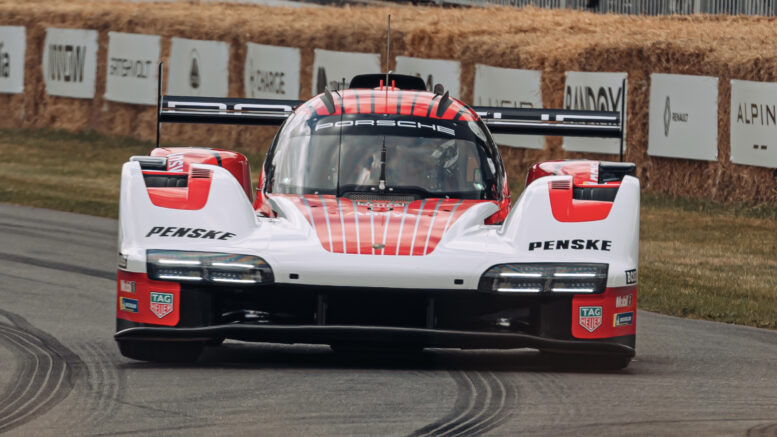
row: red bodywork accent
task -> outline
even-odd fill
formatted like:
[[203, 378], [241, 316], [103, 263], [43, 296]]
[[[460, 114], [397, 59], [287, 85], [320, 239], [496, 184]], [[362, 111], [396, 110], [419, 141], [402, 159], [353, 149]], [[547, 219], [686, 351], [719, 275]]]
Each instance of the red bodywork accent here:
[[[133, 322], [167, 326], [174, 326], [178, 324], [180, 311], [180, 284], [174, 282], [156, 281], [150, 280], [145, 273], [135, 273], [118, 270], [117, 275], [117, 304], [116, 308], [117, 318]], [[171, 312], [160, 318], [151, 311], [150, 295], [152, 291], [173, 294], [173, 307]], [[133, 300], [137, 302], [137, 312], [122, 309], [122, 298]], [[125, 281], [125, 287], [130, 289], [130, 283], [134, 283], [134, 291], [122, 291], [122, 281]]]
[[150, 156], [168, 157], [168, 172], [180, 173], [184, 173], [188, 172], [191, 164], [199, 163], [220, 166], [228, 170], [238, 181], [248, 196], [249, 200], [252, 198], [252, 192], [250, 170], [250, 166], [245, 156], [236, 152], [219, 149], [193, 148], [184, 147], [171, 147], [167, 148], [156, 148], [150, 154]]
[[347, 89], [332, 93], [334, 104], [334, 111], [329, 113], [323, 100], [323, 94], [317, 96], [301, 106], [297, 110], [320, 115], [361, 114], [393, 114], [451, 120], [475, 121], [478, 117], [472, 110], [457, 100], [449, 98], [450, 104], [440, 117], [436, 114], [442, 96], [425, 91], [407, 90], [399, 90], [395, 88], [387, 89]]
[[[572, 302], [572, 322], [571, 333], [573, 337], [581, 339], [598, 339], [634, 335], [636, 330], [637, 286], [607, 288], [604, 293], [596, 295], [574, 295]], [[601, 307], [601, 325], [591, 332], [580, 324], [580, 307]], [[626, 314], [631, 312], [631, 323], [615, 327], [617, 314]], [[631, 295], [629, 305], [617, 308], [618, 297], [623, 297]]]
[[[382, 86], [375, 89], [347, 89], [332, 93], [334, 111], [329, 113], [323, 100], [324, 94], [319, 95], [302, 105], [296, 110], [310, 114], [314, 113], [321, 116], [348, 114], [394, 114], [448, 120], [475, 121], [479, 118], [474, 111], [456, 99], [448, 98], [449, 105], [441, 115], [436, 115], [443, 96], [426, 91], [400, 90], [392, 86], [387, 90]], [[497, 203], [499, 211], [485, 220], [485, 224], [498, 224], [504, 221], [510, 211], [510, 199], [509, 186], [506, 179], [501, 190], [501, 198]], [[269, 194], [263, 192], [264, 170], [258, 184], [254, 209], [267, 217], [275, 215], [266, 201]], [[385, 225], [389, 227], [387, 242], [398, 236], [391, 234], [397, 218], [381, 216], [385, 223], [375, 223], [374, 232], [382, 232]], [[411, 244], [401, 246], [400, 255], [409, 253]], [[361, 223], [360, 230], [364, 226], [364, 232], [373, 232], [369, 224]], [[322, 196], [327, 198], [326, 203], [336, 203], [333, 196]], [[350, 207], [345, 205], [351, 201], [341, 198], [341, 203], [346, 210]], [[404, 235], [408, 231], [403, 229], [401, 237], [411, 239], [412, 235]], [[372, 246], [364, 245], [363, 250], [372, 253]], [[434, 234], [429, 241], [440, 241]], [[419, 250], [412, 244], [413, 255]], [[415, 210], [409, 210], [407, 214], [416, 214]], [[325, 245], [322, 239], [322, 243], [329, 250], [328, 241]], [[431, 203], [438, 199], [426, 199]], [[310, 221], [309, 213], [303, 212]], [[316, 198], [319, 196], [304, 196], [308, 198]], [[357, 237], [354, 233], [351, 241]], [[316, 227], [323, 226], [317, 222]], [[389, 251], [388, 244], [385, 251]], [[464, 203], [471, 202], [465, 199]], [[428, 212], [424, 211], [423, 216]]]
[[599, 161], [583, 160], [556, 160], [554, 161], [547, 161], [533, 165], [527, 175], [527, 186], [540, 177], [556, 175], [569, 175], [573, 176], [573, 184], [576, 186], [581, 186], [593, 184], [598, 184], [599, 176]]
[[584, 187], [588, 188], [601, 187], [616, 187], [620, 185], [620, 181], [603, 184], [599, 184], [599, 161], [581, 160], [574, 160], [568, 161], [558, 160], [539, 163], [532, 166], [527, 176], [527, 186], [537, 179], [546, 176], [568, 175], [572, 176], [572, 184], [559, 181], [549, 183], [549, 193], [552, 212], [555, 219], [561, 222], [581, 222], [603, 220], [608, 216], [614, 203], [605, 201], [573, 199], [574, 187]]
[[573, 187], [569, 184], [565, 184], [554, 183], [549, 183], [549, 192], [552, 214], [557, 221], [564, 222], [581, 222], [603, 220], [608, 216], [614, 203], [605, 201], [583, 200], [573, 199]]
[[174, 209], [191, 210], [198, 210], [203, 208], [207, 202], [209, 194], [212, 177], [212, 172], [208, 172], [208, 177], [204, 178], [193, 178], [189, 174], [187, 187], [148, 187], [147, 190], [151, 201], [155, 206]]
[[477, 204], [491, 201], [477, 200], [434, 199], [417, 200], [409, 203], [393, 202], [363, 202], [327, 195], [277, 195], [287, 198], [293, 202], [315, 230], [323, 248], [328, 251], [336, 253], [379, 255], [422, 256], [432, 253], [445, 233], [465, 211]]

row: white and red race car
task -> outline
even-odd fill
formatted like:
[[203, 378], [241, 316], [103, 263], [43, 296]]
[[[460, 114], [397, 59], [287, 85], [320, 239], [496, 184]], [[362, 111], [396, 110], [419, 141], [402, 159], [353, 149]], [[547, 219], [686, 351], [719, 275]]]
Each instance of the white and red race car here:
[[162, 96], [159, 122], [281, 125], [265, 160], [255, 194], [246, 157], [236, 152], [204, 148], [156, 148], [149, 156], [133, 157], [122, 167], [116, 340], [122, 353], [134, 360], [196, 360], [205, 345], [215, 345], [226, 339], [263, 342], [328, 344], [336, 348], [534, 348], [548, 353], [592, 357], [612, 367], [625, 367], [634, 355], [635, 338], [640, 189], [633, 164], [591, 161], [553, 161], [535, 165], [529, 172], [526, 188], [512, 207], [504, 167], [491, 133], [620, 137], [623, 130], [619, 113], [468, 106], [444, 93], [427, 92], [422, 80], [409, 76], [387, 75], [360, 75], [345, 89], [325, 92], [306, 102]]

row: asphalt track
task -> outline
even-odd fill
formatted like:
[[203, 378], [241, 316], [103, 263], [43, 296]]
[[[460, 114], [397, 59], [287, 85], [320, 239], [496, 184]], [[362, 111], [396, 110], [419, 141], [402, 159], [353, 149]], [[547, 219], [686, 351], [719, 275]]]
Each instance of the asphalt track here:
[[637, 357], [626, 370], [608, 373], [558, 368], [534, 351], [468, 351], [428, 350], [419, 356], [341, 356], [321, 346], [284, 346], [227, 342], [223, 347], [209, 349], [195, 365], [161, 365], [131, 361], [120, 356], [114, 343], [116, 221], [66, 213], [0, 204], [0, 431], [12, 435], [225, 435], [408, 436], [500, 435], [509, 436], [579, 435], [584, 436], [702, 435], [777, 436], [777, 332], [663, 316], [642, 311], [638, 316]]

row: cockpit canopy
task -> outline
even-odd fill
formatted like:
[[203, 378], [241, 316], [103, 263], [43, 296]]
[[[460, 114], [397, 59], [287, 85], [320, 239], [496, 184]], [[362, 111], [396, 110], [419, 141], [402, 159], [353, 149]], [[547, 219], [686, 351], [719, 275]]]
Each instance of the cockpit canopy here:
[[361, 194], [395, 196], [409, 196], [419, 198], [498, 199], [499, 173], [496, 148], [484, 128], [477, 121], [436, 119], [393, 114], [373, 114], [317, 115], [299, 110], [289, 118], [277, 138], [268, 160], [266, 189], [268, 193], [289, 194], [320, 194], [355, 197]]

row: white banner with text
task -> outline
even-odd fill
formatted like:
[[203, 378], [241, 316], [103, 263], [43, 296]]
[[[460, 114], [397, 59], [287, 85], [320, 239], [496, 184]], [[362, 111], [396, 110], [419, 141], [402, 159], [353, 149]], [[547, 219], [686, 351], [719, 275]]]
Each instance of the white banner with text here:
[[382, 72], [380, 65], [380, 56], [377, 54], [333, 51], [320, 49], [315, 49], [313, 72], [313, 95], [321, 94], [328, 85], [332, 89], [347, 88], [353, 76], [361, 74], [369, 74]]
[[22, 93], [24, 90], [24, 76], [26, 37], [25, 27], [21, 26], [0, 26], [0, 93]]
[[731, 104], [730, 127], [731, 162], [738, 164], [777, 168], [777, 83], [756, 82], [739, 80], [731, 80]]
[[157, 88], [158, 66], [160, 55], [160, 36], [150, 35], [114, 32], [108, 32], [109, 37], [106, 82], [105, 98], [112, 101], [135, 104], [156, 105], [157, 97]]
[[[621, 112], [623, 103], [627, 97], [623, 85], [628, 73], [617, 72], [613, 73], [567, 71], [566, 76], [564, 94], [564, 109]], [[563, 149], [567, 151], [618, 154], [620, 150], [621, 139], [616, 139], [573, 137], [564, 137], [563, 144]], [[626, 152], [625, 132], [624, 131], [623, 152]]]
[[650, 89], [648, 155], [655, 156], [716, 161], [718, 152], [718, 81], [717, 77], [653, 73], [651, 77]]
[[458, 61], [418, 58], [402, 56], [396, 56], [396, 73], [416, 76], [422, 78], [427, 86], [427, 90], [432, 91], [435, 84], [442, 84], [452, 98], [459, 98], [460, 94], [460, 77], [461, 67]]
[[244, 72], [244, 85], [246, 97], [251, 98], [286, 99], [298, 99], [300, 86], [301, 50], [296, 48], [281, 47], [251, 43], [247, 43], [247, 51]]
[[[517, 108], [542, 108], [541, 79], [541, 72], [533, 70], [513, 69], [494, 67], [480, 64], [476, 64], [474, 85], [473, 106], [487, 106]], [[493, 134], [494, 139], [497, 144], [515, 147], [538, 149], [544, 148], [544, 136], [523, 135]]]
[[43, 51], [42, 65], [46, 91], [50, 95], [90, 99], [94, 97], [97, 64], [98, 32], [93, 30], [47, 28]]
[[228, 96], [228, 78], [229, 44], [224, 42], [196, 40], [181, 38], [172, 38], [167, 89], [166, 94], [185, 96], [224, 97]]

